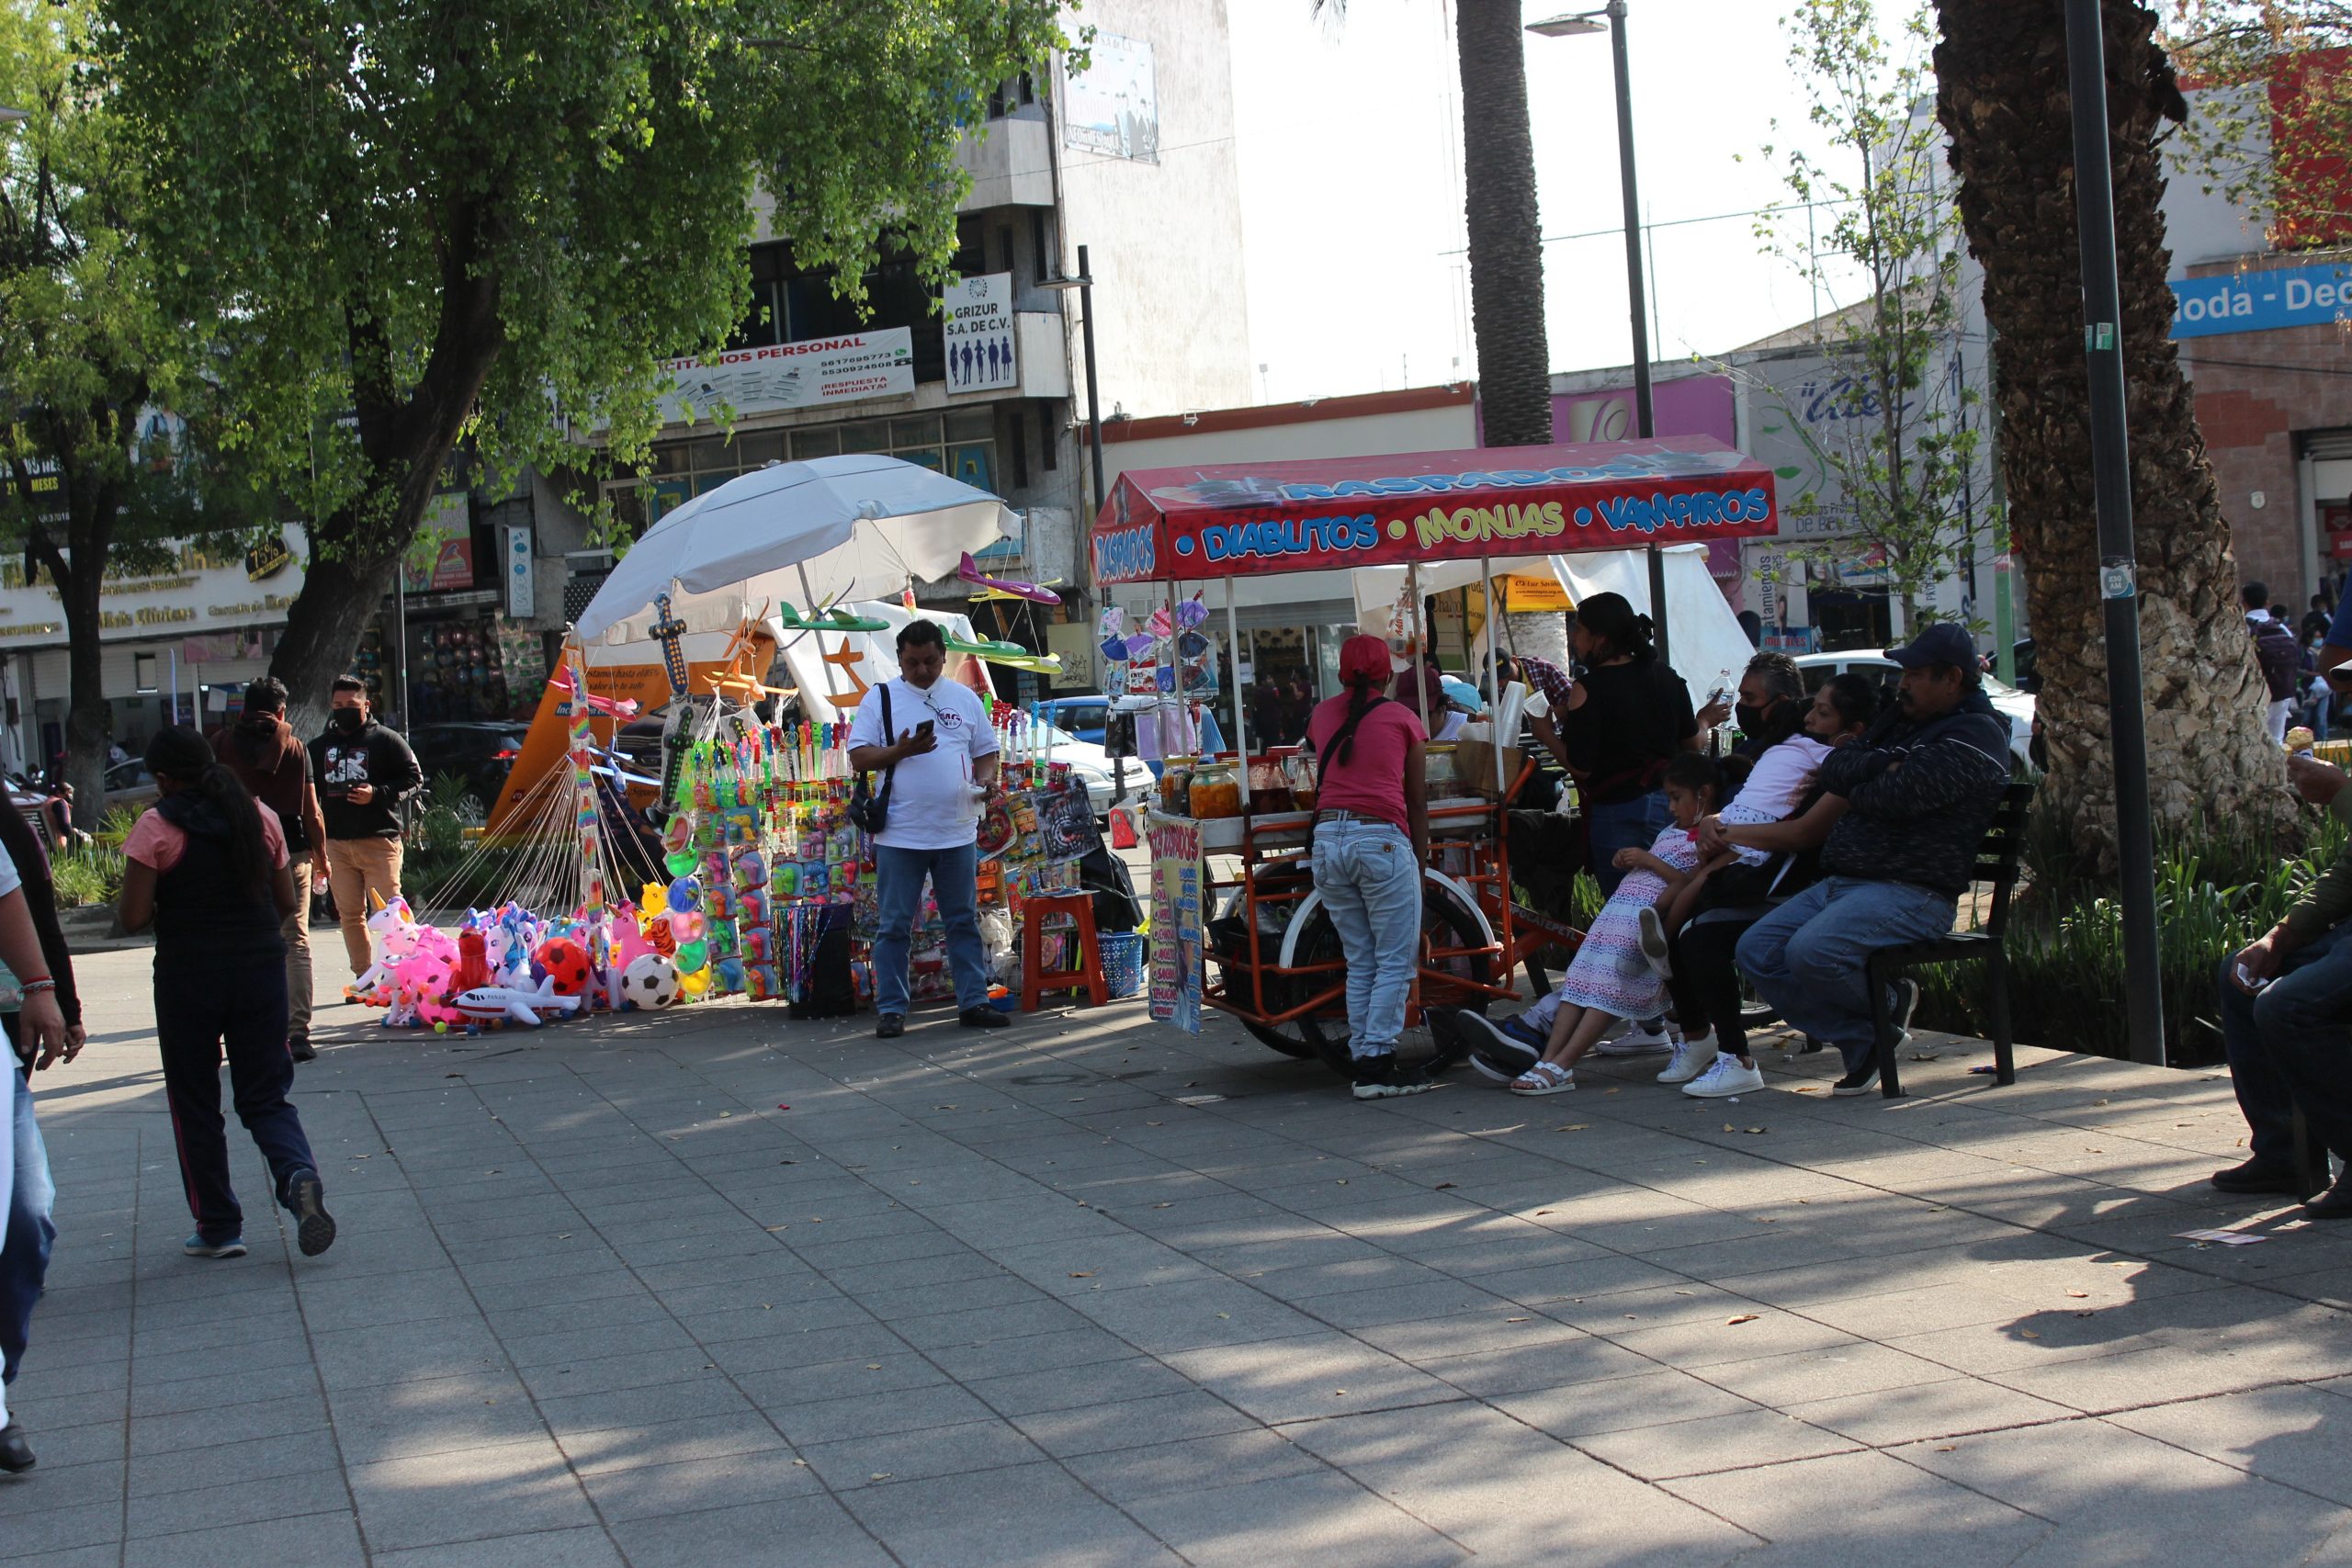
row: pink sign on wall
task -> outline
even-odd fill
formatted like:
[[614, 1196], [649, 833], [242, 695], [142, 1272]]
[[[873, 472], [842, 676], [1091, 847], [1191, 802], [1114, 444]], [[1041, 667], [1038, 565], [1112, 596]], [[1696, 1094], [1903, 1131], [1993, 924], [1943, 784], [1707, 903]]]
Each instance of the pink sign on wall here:
[[[1657, 380], [1653, 385], [1655, 436], [1705, 435], [1728, 445], [1736, 445], [1735, 387], [1729, 377], [1699, 376]], [[1635, 440], [1637, 424], [1631, 383], [1595, 390], [1555, 394], [1552, 400], [1554, 442], [1563, 444]], [[1482, 413], [1479, 440], [1484, 444]]]

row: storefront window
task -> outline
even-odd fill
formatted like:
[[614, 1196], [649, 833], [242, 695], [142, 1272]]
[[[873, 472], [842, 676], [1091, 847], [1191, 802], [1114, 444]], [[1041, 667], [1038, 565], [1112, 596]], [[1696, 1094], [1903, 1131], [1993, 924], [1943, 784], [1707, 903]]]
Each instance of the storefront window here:
[[486, 616], [477, 621], [447, 621], [413, 624], [409, 628], [410, 724], [497, 720], [514, 716], [514, 707], [496, 618]]
[[606, 488], [616, 511], [639, 535], [680, 503], [772, 461], [861, 453], [887, 454], [993, 491], [998, 484], [992, 412], [982, 408], [782, 432], [744, 433], [731, 438], [704, 437], [656, 446], [649, 472], [641, 479], [616, 481]]

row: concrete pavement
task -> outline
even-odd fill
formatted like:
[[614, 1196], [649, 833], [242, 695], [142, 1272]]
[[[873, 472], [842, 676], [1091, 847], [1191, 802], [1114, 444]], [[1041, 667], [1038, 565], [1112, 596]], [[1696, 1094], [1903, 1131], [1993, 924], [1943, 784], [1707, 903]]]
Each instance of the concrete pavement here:
[[[724, 1565], [1529, 1562], [2323, 1562], [2352, 1558], [2352, 1234], [2202, 1185], [2244, 1136], [2223, 1078], [2030, 1051], [2016, 1088], [1966, 1076], [1984, 1046], [1929, 1040], [1903, 1103], [1827, 1099], [1824, 1061], [1764, 1053], [1770, 1089], [1736, 1102], [1697, 1102], [1645, 1081], [1657, 1059], [1587, 1066], [1575, 1094], [1528, 1102], [1473, 1082], [1408, 1100], [1357, 1105], [1322, 1068], [1280, 1060], [1219, 1020], [1197, 1041], [1149, 1024], [1136, 1001], [979, 1034], [931, 1012], [900, 1042], [737, 1004], [468, 1038], [381, 1031], [347, 1008], [321, 1012], [322, 1057], [297, 1083], [343, 1238], [322, 1259], [296, 1257], [249, 1142], [232, 1128], [251, 1258], [192, 1261], [148, 1022], [143, 953], [85, 959], [96, 1043], [38, 1087], [60, 1189], [61, 1245], [16, 1405], [42, 1465], [0, 1488], [0, 1560], [68, 1568], [259, 1563], [461, 1568]], [[2256, 1229], [2267, 1241], [2235, 1247], [2178, 1238], [2206, 1225]]]

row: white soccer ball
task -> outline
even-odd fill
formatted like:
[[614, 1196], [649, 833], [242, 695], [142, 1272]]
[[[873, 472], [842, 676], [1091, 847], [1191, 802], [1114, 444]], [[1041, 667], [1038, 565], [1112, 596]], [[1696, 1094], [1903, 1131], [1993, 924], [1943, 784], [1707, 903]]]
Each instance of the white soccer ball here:
[[665, 1009], [676, 1002], [681, 991], [679, 976], [673, 960], [660, 953], [646, 953], [633, 959], [622, 972], [619, 998], [640, 1009]]

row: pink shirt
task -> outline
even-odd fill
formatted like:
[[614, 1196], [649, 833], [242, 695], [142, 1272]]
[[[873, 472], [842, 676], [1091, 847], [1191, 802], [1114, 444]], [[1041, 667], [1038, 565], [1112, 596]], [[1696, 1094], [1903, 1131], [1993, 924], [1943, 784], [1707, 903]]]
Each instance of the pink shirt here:
[[1408, 705], [1390, 700], [1369, 712], [1357, 727], [1344, 763], [1329, 758], [1329, 745], [1346, 722], [1351, 698], [1340, 694], [1317, 705], [1308, 724], [1308, 738], [1322, 763], [1316, 804], [1317, 810], [1344, 809], [1385, 820], [1409, 833], [1403, 786], [1408, 747], [1428, 738], [1420, 721]]
[[[140, 817], [123, 845], [124, 856], [152, 867], [159, 875], [171, 870], [185, 852], [187, 838], [186, 831], [166, 820], [152, 807]], [[288, 859], [280, 819], [268, 805], [256, 801], [264, 839], [274, 866], [286, 866]]]

